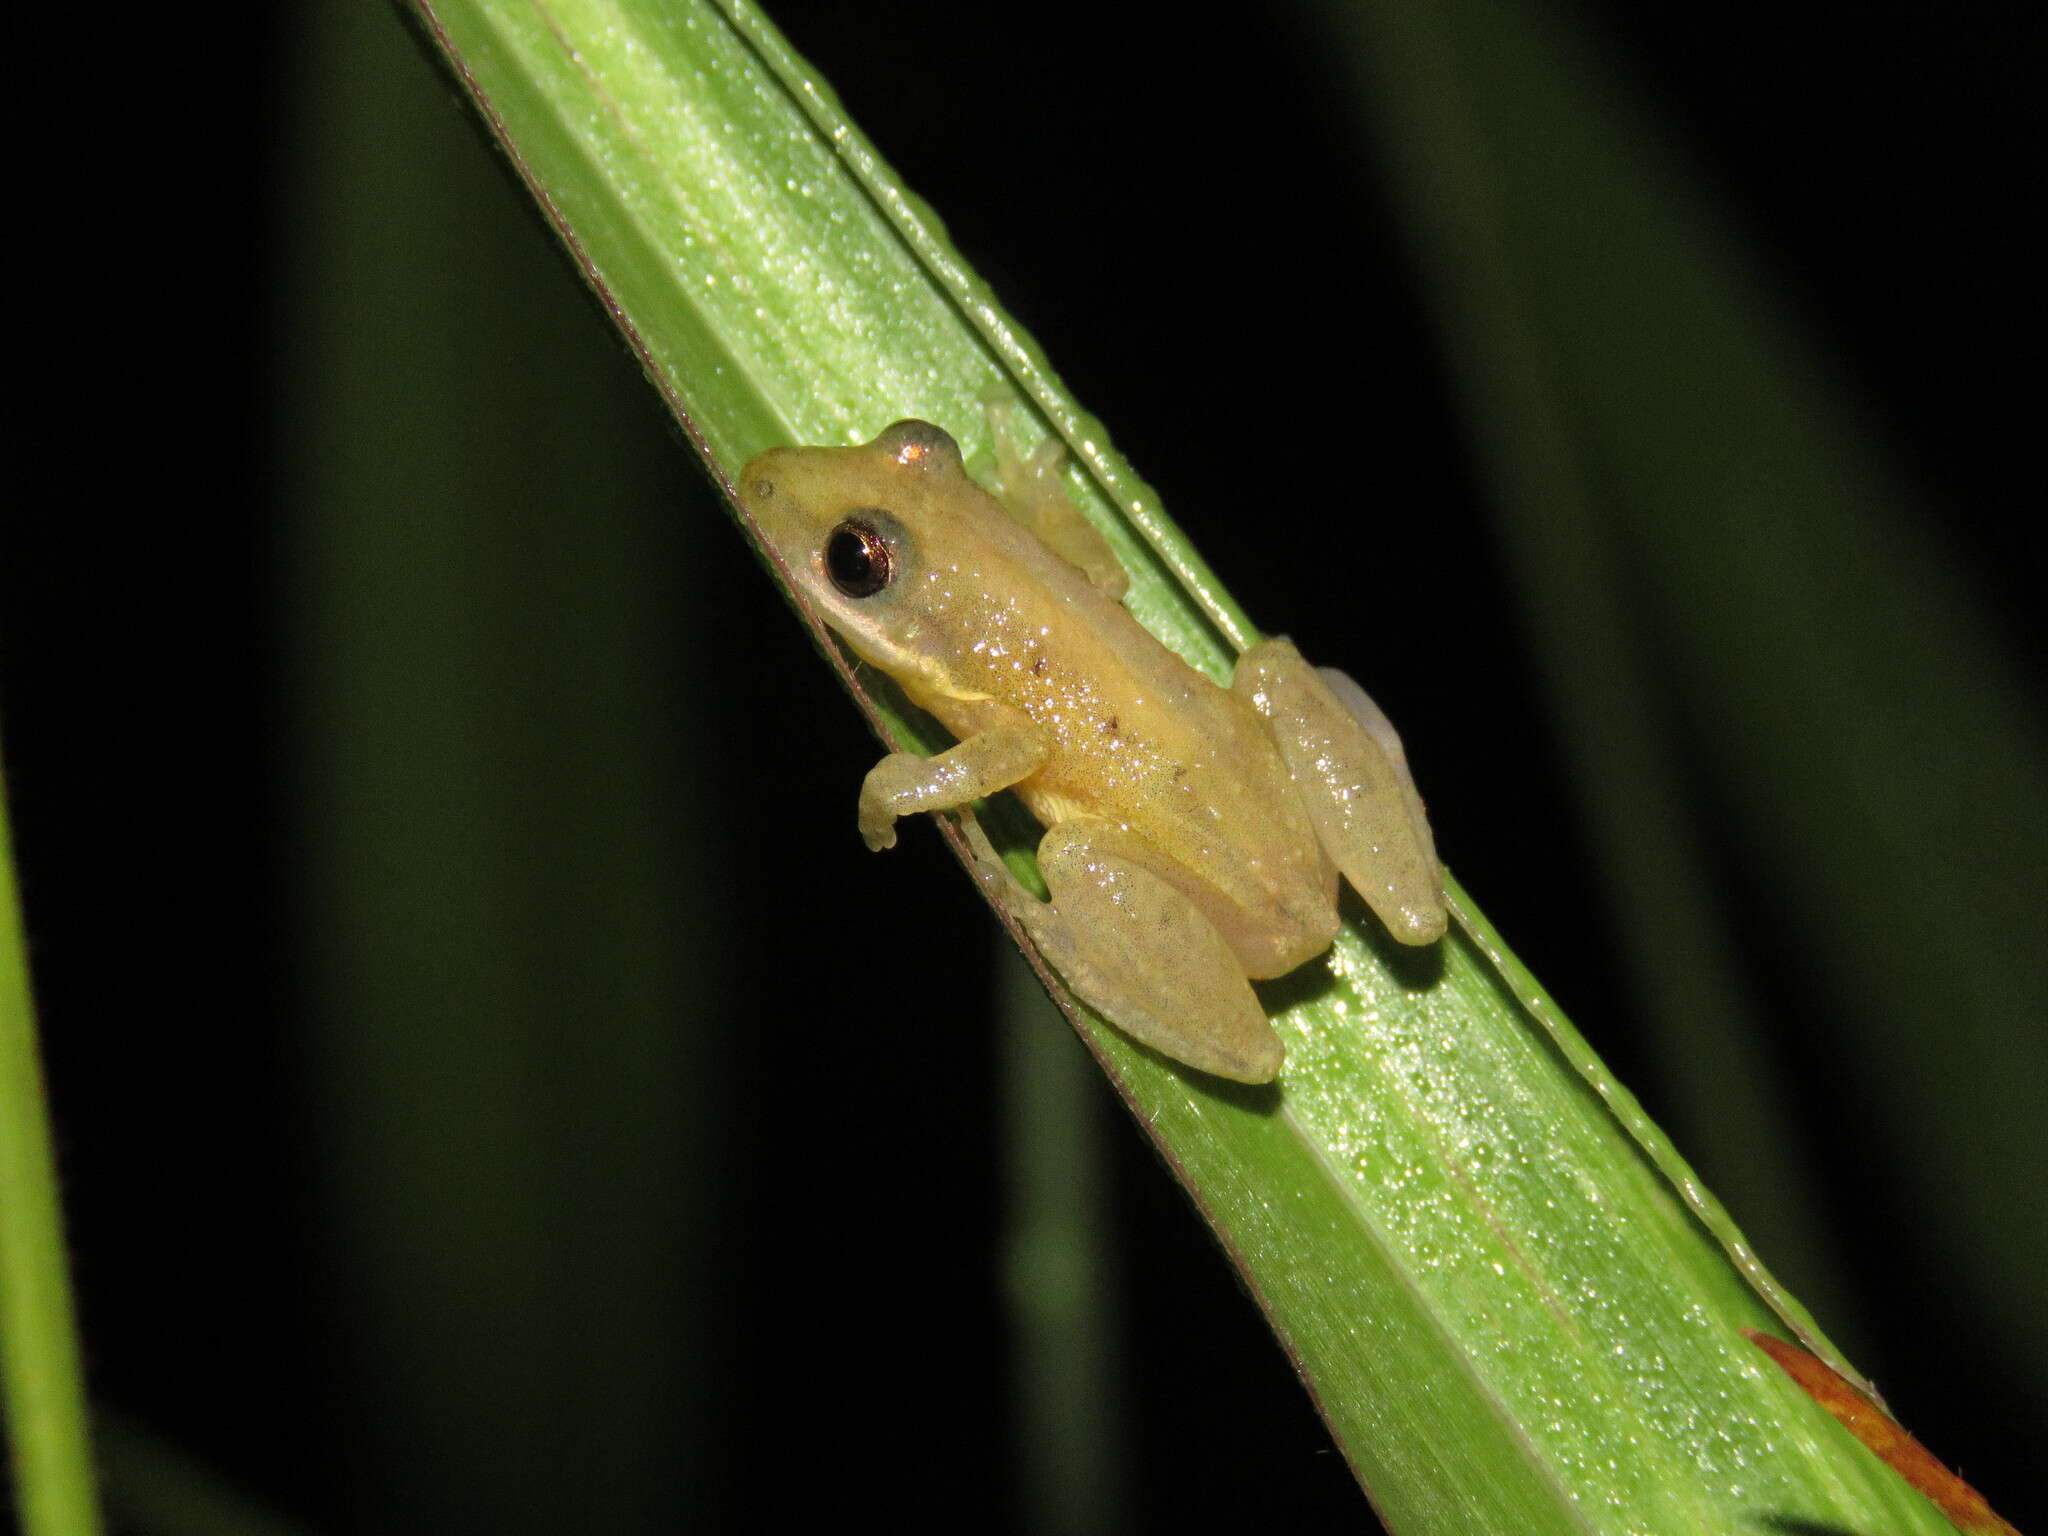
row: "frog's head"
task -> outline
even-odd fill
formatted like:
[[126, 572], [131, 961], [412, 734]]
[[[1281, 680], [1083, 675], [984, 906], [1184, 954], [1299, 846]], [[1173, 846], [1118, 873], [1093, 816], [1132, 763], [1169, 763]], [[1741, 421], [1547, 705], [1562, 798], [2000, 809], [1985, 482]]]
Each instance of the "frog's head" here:
[[741, 471], [739, 500], [792, 579], [823, 615], [865, 658], [901, 679], [926, 671], [944, 637], [932, 633], [931, 594], [924, 590], [939, 550], [958, 546], [963, 505], [986, 499], [965, 473], [958, 445], [945, 430], [914, 418], [894, 423], [867, 445], [843, 448], [784, 448], [761, 453]]

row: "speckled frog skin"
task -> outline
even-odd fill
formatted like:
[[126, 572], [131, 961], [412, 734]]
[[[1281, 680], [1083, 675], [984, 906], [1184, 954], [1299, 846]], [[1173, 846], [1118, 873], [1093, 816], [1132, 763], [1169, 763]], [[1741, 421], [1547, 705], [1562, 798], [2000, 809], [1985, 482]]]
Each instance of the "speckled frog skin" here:
[[1051, 899], [1042, 902], [1017, 882], [970, 818], [963, 823], [981, 878], [1083, 1000], [1126, 1033], [1184, 1064], [1241, 1082], [1268, 1082], [1282, 1067], [1283, 1050], [1248, 982], [1284, 974], [1326, 950], [1336, 934], [1340, 871], [1402, 943], [1429, 944], [1446, 928], [1440, 876], [1427, 824], [1393, 728], [1349, 678], [1309, 667], [1287, 640], [1264, 640], [1240, 656], [1230, 689], [1219, 688], [1147, 633], [1120, 605], [1125, 573], [1061, 488], [1056, 444], [1022, 461], [1009, 442], [1006, 413], [995, 408], [1001, 500], [968, 477], [952, 437], [924, 421], [900, 421], [863, 447], [773, 449], [750, 462], [740, 478], [741, 501], [827, 624], [959, 740], [934, 758], [892, 753], [869, 773], [860, 794], [859, 826], [871, 849], [893, 846], [898, 816], [951, 809], [1010, 788], [1046, 828], [1037, 856]]

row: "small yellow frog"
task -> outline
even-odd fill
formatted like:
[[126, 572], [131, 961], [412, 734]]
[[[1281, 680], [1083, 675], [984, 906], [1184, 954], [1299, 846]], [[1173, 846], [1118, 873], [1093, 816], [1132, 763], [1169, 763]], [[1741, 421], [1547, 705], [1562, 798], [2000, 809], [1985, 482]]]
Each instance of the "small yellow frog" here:
[[1216, 686], [1147, 633], [1118, 603], [1128, 579], [1107, 545], [1063, 492], [1056, 441], [1023, 460], [1014, 450], [1005, 407], [992, 406], [1002, 501], [969, 478], [953, 438], [922, 420], [899, 421], [863, 447], [772, 449], [743, 470], [741, 502], [830, 627], [959, 740], [934, 758], [891, 753], [865, 777], [858, 825], [871, 850], [893, 846], [898, 816], [951, 809], [1011, 788], [1046, 828], [1037, 857], [1051, 900], [1042, 902], [1015, 879], [971, 817], [962, 820], [980, 877], [1082, 999], [1127, 1034], [1187, 1065], [1240, 1082], [1271, 1081], [1284, 1052], [1247, 980], [1280, 976], [1326, 950], [1337, 932], [1339, 871], [1404, 944], [1430, 944], [1446, 930], [1440, 875], [1428, 826], [1396, 733], [1363, 692], [1341, 673], [1312, 670], [1286, 639], [1266, 639], [1240, 656], [1229, 691]]

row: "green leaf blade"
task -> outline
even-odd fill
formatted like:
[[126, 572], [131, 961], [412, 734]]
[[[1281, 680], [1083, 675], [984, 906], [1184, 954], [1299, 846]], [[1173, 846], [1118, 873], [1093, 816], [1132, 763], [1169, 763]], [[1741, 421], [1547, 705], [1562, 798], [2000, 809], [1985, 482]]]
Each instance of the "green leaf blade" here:
[[[1276, 1090], [1231, 1090], [1174, 1067], [1103, 1026], [1046, 978], [1259, 1297], [1355, 1470], [1394, 1529], [1406, 1533], [1690, 1532], [1771, 1521], [1937, 1532], [1941, 1522], [1767, 1368], [1737, 1330], [1775, 1321], [1750, 1287], [1464, 932], [1430, 955], [1393, 954], [1367, 918], [1355, 915], [1329, 959], [1267, 989], [1291, 1062]], [[423, 1], [421, 8], [715, 474], [729, 486], [748, 457], [775, 443], [854, 442], [906, 414], [940, 421], [973, 453], [985, 443], [979, 398], [993, 382], [1018, 388], [1076, 453], [1075, 489], [1133, 571], [1132, 612], [1195, 664], [1219, 676], [1251, 629], [1141, 483], [898, 184], [761, 18], [744, 6]], [[939, 745], [874, 693], [861, 694], [898, 744]]]

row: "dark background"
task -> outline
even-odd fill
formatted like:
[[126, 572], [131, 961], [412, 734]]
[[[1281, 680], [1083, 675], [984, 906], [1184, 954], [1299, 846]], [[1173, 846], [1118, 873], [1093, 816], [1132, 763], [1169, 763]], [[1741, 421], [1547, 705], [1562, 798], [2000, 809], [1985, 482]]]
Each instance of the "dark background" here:
[[[1005, 1182], [999, 1042], [960, 1001], [990, 994], [991, 923], [926, 834], [870, 859], [851, 832], [852, 791], [874, 748], [542, 230], [396, 13], [293, 5], [217, 35], [82, 39], [58, 28], [24, 45], [14, 408], [0, 596], [1, 725], [92, 1379], [127, 1528], [182, 1529], [173, 1498], [240, 1497], [311, 1529], [775, 1529], [832, 1517], [1021, 1529], [1011, 1351], [999, 1271]], [[1583, 794], [1516, 592], [1413, 246], [1313, 29], [1293, 13], [1222, 34], [1117, 5], [1074, 22], [940, 5], [777, 5], [775, 15], [1168, 502], [1252, 615], [1361, 674], [1408, 736], [1447, 858], [1540, 977], [1718, 1186], [1770, 1189], [1783, 1171], [1687, 1137], [1716, 1104], [1639, 1026], [1624, 890], [1600, 870]], [[2021, 229], [2041, 187], [2040, 8], [1979, 3], [1845, 8], [1584, 6], [1560, 15], [1616, 60], [1683, 147], [1714, 219], [1749, 243], [1780, 312], [1797, 316], [1970, 606], [2040, 745], [2039, 247]], [[1922, 1125], [1896, 1123], [1847, 1001], [1815, 975], [1740, 815], [1709, 780], [1688, 801], [1766, 1061], [1806, 1111], [1787, 1133], [1819, 1215], [1808, 1252], [1763, 1246], [1909, 1423], [2023, 1527], [2040, 1521], [2041, 1360], [2000, 1318], [2041, 1304], [2032, 1218], [1961, 1241], [1938, 1215], [1944, 1145], [1977, 1117], [1924, 1060], [1895, 1064], [1935, 1105]], [[1132, 1529], [1361, 1528], [1357, 1490], [1211, 1242], [1104, 1091], [1088, 1111], [1103, 1147], [1117, 1468]], [[1373, 395], [1372, 440], [1342, 442], [1246, 393], [1257, 376]], [[1216, 217], [1219, 180], [1310, 223], [1258, 313], [1217, 312], [1216, 283], [1273, 270], [1278, 218]], [[1394, 511], [1364, 539], [1302, 492], [1364, 465]], [[1903, 907], [1903, 928], [2039, 923], [2040, 916]], [[323, 522], [337, 505], [388, 510], [368, 555]], [[2010, 1187], [2038, 1186], [2037, 1129], [2013, 1126]], [[2031, 1043], [2047, 998], [2018, 994], [2009, 1025]], [[432, 631], [447, 670], [422, 674], [404, 643]]]

